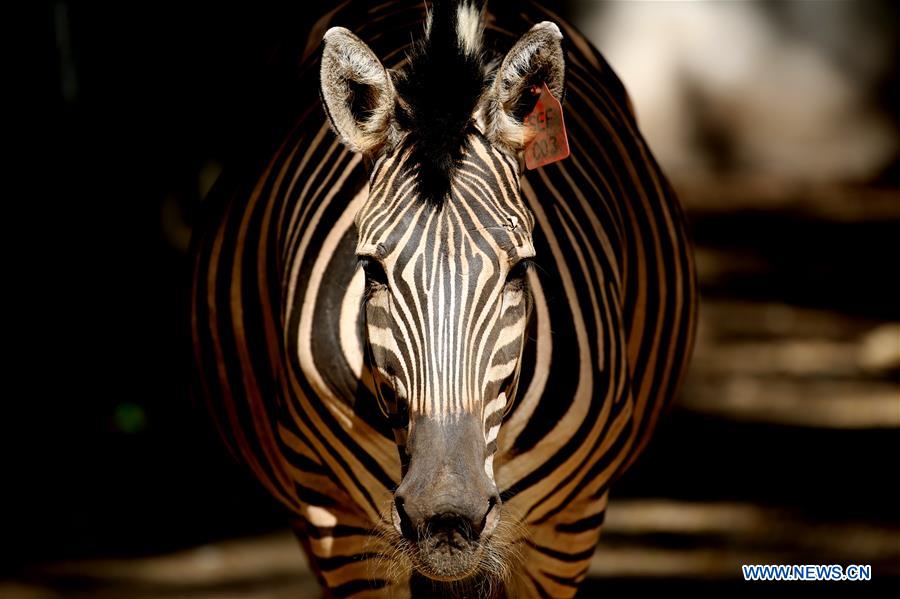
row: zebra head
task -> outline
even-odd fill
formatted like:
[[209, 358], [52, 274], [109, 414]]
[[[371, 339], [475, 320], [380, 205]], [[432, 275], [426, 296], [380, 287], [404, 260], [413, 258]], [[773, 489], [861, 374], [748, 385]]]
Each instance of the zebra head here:
[[454, 581], [482, 571], [502, 571], [509, 557], [502, 553], [514, 524], [502, 511], [493, 465], [500, 424], [515, 395], [530, 309], [528, 264], [535, 253], [532, 235], [535, 220], [521, 197], [522, 154], [528, 133], [522, 122], [534, 104], [533, 87], [545, 83], [558, 99], [562, 97], [564, 65], [560, 29], [551, 22], [536, 23], [501, 60], [489, 61], [482, 46], [483, 8], [473, 4], [436, 2], [428, 15], [424, 38], [414, 46], [401, 70], [387, 70], [369, 47], [345, 28], [332, 28], [325, 34], [321, 73], [321, 96], [333, 128], [346, 147], [365, 156], [370, 172], [369, 195], [355, 219], [358, 236], [357, 255], [367, 283], [364, 306], [367, 354], [379, 404], [394, 428], [401, 457], [403, 480], [395, 492], [390, 517], [404, 555], [425, 577]]

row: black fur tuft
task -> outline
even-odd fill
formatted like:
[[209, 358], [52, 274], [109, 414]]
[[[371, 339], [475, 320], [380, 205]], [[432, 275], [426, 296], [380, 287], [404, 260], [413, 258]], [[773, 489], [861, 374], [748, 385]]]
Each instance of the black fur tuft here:
[[[460, 162], [467, 134], [474, 130], [472, 115], [486, 82], [487, 70], [482, 53], [465, 54], [457, 36], [457, 7], [462, 3], [458, 1], [435, 0], [432, 4], [432, 19], [429, 36], [417, 42], [408, 55], [408, 66], [396, 77], [395, 84], [400, 100], [396, 114], [400, 126], [407, 132], [420, 197], [439, 206], [449, 192], [451, 174]], [[468, 4], [481, 8], [482, 3], [469, 0]]]

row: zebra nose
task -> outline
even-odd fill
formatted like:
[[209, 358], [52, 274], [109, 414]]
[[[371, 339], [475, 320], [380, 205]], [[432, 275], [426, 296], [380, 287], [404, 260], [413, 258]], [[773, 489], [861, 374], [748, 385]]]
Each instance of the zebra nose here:
[[448, 539], [460, 538], [467, 541], [477, 540], [482, 534], [490, 534], [497, 524], [500, 502], [499, 496], [495, 494], [488, 498], [487, 505], [444, 505], [427, 515], [425, 511], [407, 503], [403, 496], [396, 496], [392, 511], [393, 524], [397, 530], [409, 540], [418, 541], [425, 537], [442, 537]]

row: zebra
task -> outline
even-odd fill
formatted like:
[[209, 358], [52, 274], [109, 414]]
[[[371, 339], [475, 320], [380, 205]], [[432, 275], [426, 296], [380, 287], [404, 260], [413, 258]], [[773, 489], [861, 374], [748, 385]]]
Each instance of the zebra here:
[[[536, 3], [488, 9], [482, 1], [403, 0], [375, 5], [347, 0], [317, 21], [299, 73], [303, 98], [295, 125], [248, 185], [220, 184], [204, 203], [193, 236], [192, 334], [199, 387], [225, 444], [292, 516], [292, 526], [321, 585], [333, 596], [453, 595], [571, 597], [585, 577], [602, 527], [611, 485], [643, 451], [664, 409], [676, 393], [692, 350], [697, 306], [694, 266], [682, 208], [641, 135], [625, 88], [597, 50], [572, 26]], [[521, 155], [532, 134], [524, 122], [535, 101], [534, 90], [543, 85], [564, 108], [571, 156], [526, 173]]]

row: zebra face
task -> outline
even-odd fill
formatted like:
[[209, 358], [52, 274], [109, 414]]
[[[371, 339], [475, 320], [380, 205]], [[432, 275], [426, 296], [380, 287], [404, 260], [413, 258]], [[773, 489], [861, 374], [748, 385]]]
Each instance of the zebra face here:
[[481, 572], [496, 576], [509, 568], [514, 522], [503, 514], [493, 464], [501, 422], [515, 395], [530, 309], [528, 265], [535, 254], [533, 239], [534, 218], [520, 197], [521, 153], [528, 135], [521, 121], [534, 103], [531, 88], [544, 82], [561, 99], [564, 72], [560, 30], [550, 22], [538, 23], [517, 42], [495, 70], [487, 66], [481, 48], [482, 12], [465, 2], [447, 14], [429, 15], [425, 39], [414, 48], [403, 71], [388, 72], [367, 45], [345, 29], [333, 28], [326, 33], [321, 72], [323, 102], [335, 132], [347, 147], [364, 155], [370, 165], [369, 195], [356, 218], [358, 259], [366, 280], [364, 309], [367, 356], [379, 404], [394, 429], [404, 474], [387, 517], [394, 530], [397, 556], [431, 579], [456, 580]]
[[479, 563], [481, 542], [490, 537], [499, 522], [500, 498], [494, 479], [493, 459], [502, 417], [514, 397], [530, 308], [528, 266], [535, 253], [532, 237], [534, 218], [520, 198], [518, 163], [476, 131], [467, 137], [459, 168], [454, 171], [448, 195], [437, 205], [417, 197], [416, 169], [408, 165], [416, 153], [405, 144], [379, 160], [372, 173], [369, 198], [357, 216], [358, 254], [366, 280], [365, 319], [369, 361], [383, 411], [392, 418], [404, 468], [404, 479], [396, 491], [391, 520], [399, 533], [416, 546], [417, 568], [434, 577], [451, 578], [467, 572]]
[[[358, 240], [356, 252], [366, 279], [365, 316], [369, 357], [382, 409], [391, 416], [405, 415], [398, 425], [402, 439], [410, 421], [420, 416], [441, 420], [460, 414], [482, 414], [491, 423], [513, 397], [529, 308], [528, 267], [535, 252], [532, 237], [534, 217], [521, 200], [518, 184], [518, 167], [512, 158], [493, 147], [478, 133], [468, 136], [461, 166], [454, 172], [450, 192], [438, 206], [418, 198], [415, 169], [408, 164], [414, 153], [406, 146], [381, 159], [372, 173], [369, 198], [356, 217]], [[484, 435], [496, 437], [489, 426]]]

